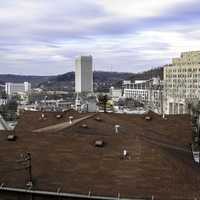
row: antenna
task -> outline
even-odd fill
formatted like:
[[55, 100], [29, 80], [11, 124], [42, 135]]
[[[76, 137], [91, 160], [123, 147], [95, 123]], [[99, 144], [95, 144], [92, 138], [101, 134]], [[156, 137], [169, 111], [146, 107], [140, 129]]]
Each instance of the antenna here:
[[27, 163], [29, 165], [25, 168], [28, 169], [28, 175], [29, 173], [28, 181], [26, 185], [31, 188], [32, 188], [33, 184], [32, 179], [32, 164], [31, 153], [28, 152], [24, 154], [20, 154], [20, 155], [22, 159], [17, 161], [20, 162], [23, 164], [23, 163]]
[[74, 117], [73, 116], [69, 116], [69, 124], [72, 124], [72, 121]]
[[120, 125], [116, 124], [115, 127], [115, 133], [118, 134], [119, 132]]

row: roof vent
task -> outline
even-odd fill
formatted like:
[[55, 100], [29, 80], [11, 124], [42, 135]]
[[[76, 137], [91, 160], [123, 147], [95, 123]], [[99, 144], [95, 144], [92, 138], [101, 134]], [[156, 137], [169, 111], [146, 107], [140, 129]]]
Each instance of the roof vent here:
[[74, 117], [73, 116], [69, 116], [69, 124], [72, 124], [73, 122]]
[[152, 118], [149, 116], [145, 116], [145, 120], [148, 121], [150, 121]]
[[57, 119], [61, 119], [63, 116], [61, 114], [57, 114], [56, 117]]
[[81, 127], [84, 128], [88, 128], [88, 125], [86, 124], [82, 124]]
[[115, 127], [115, 133], [118, 134], [119, 132], [120, 125], [116, 124]]
[[16, 139], [16, 135], [12, 134], [10, 134], [7, 136], [7, 140], [10, 141], [15, 141]]
[[96, 117], [95, 120], [97, 121], [101, 121], [103, 120], [99, 117]]
[[104, 147], [105, 144], [103, 140], [96, 140], [95, 143], [95, 147]]
[[47, 118], [47, 116], [43, 113], [42, 112], [40, 119], [41, 120], [46, 120]]

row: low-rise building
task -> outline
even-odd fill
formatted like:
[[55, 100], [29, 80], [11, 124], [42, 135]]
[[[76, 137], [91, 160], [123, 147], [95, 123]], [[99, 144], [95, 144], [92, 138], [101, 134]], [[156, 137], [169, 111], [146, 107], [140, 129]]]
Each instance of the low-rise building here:
[[44, 99], [46, 100], [42, 100], [38, 102], [37, 101], [37, 106], [36, 106], [38, 110], [49, 111], [63, 111], [71, 109], [72, 102], [67, 101], [62, 99], [56, 100], [48, 100]]
[[97, 104], [97, 97], [93, 95], [86, 96], [80, 95], [77, 93], [76, 99], [75, 102], [75, 107], [74, 107], [76, 111], [83, 112], [97, 112], [98, 109]]
[[113, 87], [111, 87], [110, 90], [110, 96], [114, 99], [116, 99], [117, 97], [117, 99], [121, 97], [122, 95], [122, 89], [116, 89]]
[[129, 82], [123, 82], [123, 96], [126, 98], [130, 98], [143, 103], [149, 106], [149, 108], [155, 111], [160, 112], [162, 111], [162, 99], [163, 85], [162, 81], [158, 78], [153, 78], [149, 80], [137, 80], [134, 82], [133, 83]]
[[6, 105], [8, 101], [8, 100], [4, 98], [0, 98], [0, 107], [2, 105]]
[[5, 90], [7, 95], [11, 96], [12, 95], [24, 93], [27, 93], [31, 91], [31, 83], [27, 82], [21, 83], [15, 83], [7, 82], [5, 85]]

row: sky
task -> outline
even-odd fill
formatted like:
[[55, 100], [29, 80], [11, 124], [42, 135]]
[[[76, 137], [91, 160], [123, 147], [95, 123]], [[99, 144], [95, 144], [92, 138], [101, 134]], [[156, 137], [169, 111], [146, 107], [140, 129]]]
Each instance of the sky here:
[[139, 72], [170, 63], [173, 57], [179, 57], [181, 52], [196, 50], [200, 50], [200, 0], [72, 0], [0, 0], [0, 74], [42, 75], [52, 75], [65, 73], [74, 70], [74, 61], [77, 56], [84, 55], [92, 55], [94, 63], [94, 70], [129, 72]]

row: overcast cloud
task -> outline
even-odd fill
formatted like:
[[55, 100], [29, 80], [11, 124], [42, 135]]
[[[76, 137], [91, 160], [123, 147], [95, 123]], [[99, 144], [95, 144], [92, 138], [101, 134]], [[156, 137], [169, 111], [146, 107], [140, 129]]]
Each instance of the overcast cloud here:
[[200, 50], [200, 4], [199, 0], [110, 0], [21, 0], [0, 0], [0, 73], [31, 74], [42, 75], [59, 74], [74, 70], [74, 60], [76, 56], [90, 54], [94, 56], [95, 70], [103, 70], [124, 71], [136, 72], [170, 63], [172, 57], [180, 56], [181, 51]]

